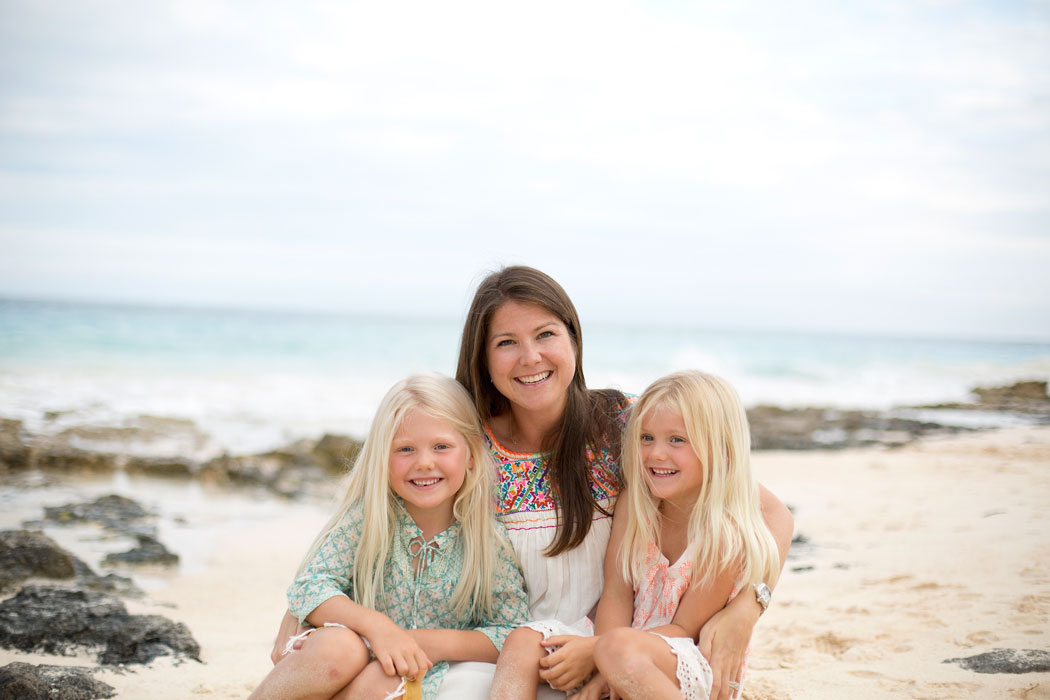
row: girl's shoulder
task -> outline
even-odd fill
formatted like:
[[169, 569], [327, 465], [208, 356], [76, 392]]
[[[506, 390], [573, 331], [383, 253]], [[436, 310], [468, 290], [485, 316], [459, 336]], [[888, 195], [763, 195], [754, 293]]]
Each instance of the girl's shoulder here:
[[364, 504], [360, 502], [355, 502], [343, 506], [342, 510], [337, 515], [333, 529], [346, 531], [344, 530], [360, 531], [363, 526], [365, 513]]

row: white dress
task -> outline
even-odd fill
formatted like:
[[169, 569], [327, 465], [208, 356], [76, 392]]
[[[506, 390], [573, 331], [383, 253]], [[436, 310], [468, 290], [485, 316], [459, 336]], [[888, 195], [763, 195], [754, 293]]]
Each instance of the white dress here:
[[[509, 537], [522, 566], [529, 598], [530, 616], [535, 620], [556, 620], [569, 627], [567, 631], [584, 635], [591, 624], [587, 617], [594, 610], [602, 590], [604, 557], [611, 530], [612, 518], [595, 511], [591, 527], [583, 543], [574, 549], [549, 558], [543, 554], [556, 535], [557, 511], [544, 455], [511, 452], [498, 443], [487, 428], [485, 438], [496, 467], [498, 494], [498, 518], [506, 526]], [[452, 665], [440, 688], [439, 700], [481, 700], [488, 697], [496, 664], [463, 662]], [[591, 491], [597, 502], [610, 512], [620, 488], [620, 468], [615, 456], [610, 449], [590, 450], [586, 453], [590, 466]], [[562, 693], [541, 685], [538, 697], [542, 700], [566, 697]], [[620, 423], [621, 429], [626, 416], [621, 412]]]

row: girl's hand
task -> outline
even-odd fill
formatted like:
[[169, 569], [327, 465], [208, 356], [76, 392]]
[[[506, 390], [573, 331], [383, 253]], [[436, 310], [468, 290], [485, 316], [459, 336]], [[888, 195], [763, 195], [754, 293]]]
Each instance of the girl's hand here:
[[542, 644], [546, 647], [561, 647], [540, 660], [540, 677], [556, 689], [567, 692], [579, 686], [594, 670], [593, 650], [596, 638], [571, 635], [552, 636]]
[[373, 653], [383, 669], [388, 676], [402, 676], [415, 679], [421, 672], [431, 669], [433, 665], [426, 654], [410, 633], [391, 623], [368, 639]]
[[[286, 611], [281, 621], [279, 629], [271, 654], [271, 661], [275, 665], [283, 658], [285, 649], [288, 639], [304, 631], [307, 628], [300, 625], [297, 618], [287, 611]], [[298, 642], [296, 648], [300, 647], [302, 642]]]
[[740, 673], [754, 626], [757, 621], [760, 609], [753, 596], [748, 596], [745, 591], [728, 605], [710, 618], [700, 631], [698, 645], [700, 652], [710, 664], [713, 675], [713, 683], [710, 695], [710, 700], [729, 700], [737, 692], [729, 686], [729, 682], [739, 682]]
[[569, 696], [574, 700], [599, 700], [608, 696], [612, 700], [619, 700], [618, 696], [615, 691], [610, 688], [600, 673], [595, 673], [587, 683], [581, 688], [579, 692]]

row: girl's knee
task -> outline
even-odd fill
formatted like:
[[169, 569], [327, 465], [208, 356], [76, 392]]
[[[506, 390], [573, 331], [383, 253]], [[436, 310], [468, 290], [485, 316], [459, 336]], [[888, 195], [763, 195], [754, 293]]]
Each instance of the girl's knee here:
[[593, 654], [595, 663], [599, 670], [621, 667], [626, 663], [630, 663], [638, 659], [643, 651], [642, 646], [643, 635], [647, 633], [627, 627], [620, 627], [609, 631], [599, 637], [595, 644]]
[[369, 652], [360, 636], [354, 632], [345, 628], [329, 627], [319, 629], [312, 633], [305, 641], [302, 648], [298, 653], [308, 656], [317, 671], [325, 680], [327, 685], [347, 685], [369, 661]]
[[511, 632], [506, 639], [506, 643], [512, 643], [516, 645], [533, 644], [540, 644], [543, 638], [541, 633], [529, 627], [518, 627]]
[[509, 633], [505, 641], [501, 652], [501, 656], [505, 651], [509, 655], [534, 652], [537, 655], [542, 655], [545, 650], [542, 648], [543, 634], [529, 627], [519, 627]]

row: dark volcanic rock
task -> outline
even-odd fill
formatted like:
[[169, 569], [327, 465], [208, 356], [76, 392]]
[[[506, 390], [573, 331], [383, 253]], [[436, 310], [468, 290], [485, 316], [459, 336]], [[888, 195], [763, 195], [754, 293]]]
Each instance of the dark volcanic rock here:
[[45, 665], [37, 666], [17, 662], [0, 667], [0, 700], [91, 700], [114, 697], [116, 693], [113, 687], [94, 679], [87, 670], [81, 668]]
[[1045, 402], [1050, 401], [1047, 388], [1048, 384], [1046, 381], [1021, 381], [1009, 386], [991, 387], [978, 387], [972, 390], [982, 404], [993, 404], [997, 405], [1015, 401], [1020, 402]]
[[331, 475], [310, 450], [309, 441], [302, 441], [262, 454], [239, 456], [223, 455], [213, 459], [203, 466], [202, 475], [222, 483], [261, 486], [280, 495], [292, 498], [302, 497], [313, 491], [323, 491], [330, 488]]
[[83, 560], [74, 557], [74, 567], [76, 571], [77, 585], [84, 589], [117, 595], [124, 597], [142, 597], [143, 591], [134, 585], [133, 581], [129, 578], [112, 573], [102, 576], [93, 571]]
[[151, 476], [164, 477], [189, 477], [194, 475], [199, 468], [199, 464], [191, 460], [178, 458], [138, 457], [129, 457], [124, 466], [125, 470], [130, 473], [146, 474]]
[[87, 670], [81, 668], [43, 665], [39, 666], [16, 662], [0, 668], [0, 700], [94, 700], [98, 698], [109, 698], [115, 696], [115, 689], [107, 684], [95, 680]]
[[55, 445], [53, 446], [42, 446], [33, 452], [32, 457], [33, 465], [44, 470], [91, 473], [110, 472], [117, 468], [121, 458], [117, 455], [105, 452], [99, 452], [77, 448], [67, 445]]
[[1050, 652], [1042, 650], [1010, 649], [995, 649], [988, 652], [969, 657], [947, 659], [942, 663], [955, 663], [966, 669], [981, 673], [1001, 673], [1018, 674], [1036, 672], [1050, 672]]
[[27, 468], [30, 463], [30, 449], [21, 438], [22, 422], [18, 420], [0, 418], [0, 473], [10, 470], [19, 470]]
[[976, 400], [972, 403], [962, 403], [956, 402], [919, 406], [914, 408], [947, 409], [966, 411], [999, 412], [1023, 416], [1037, 424], [1050, 424], [1050, 397], [1047, 393], [1048, 382], [1031, 380], [1018, 382], [1012, 385], [993, 387], [976, 387], [971, 392]]
[[160, 542], [155, 538], [144, 535], [137, 535], [138, 546], [126, 552], [107, 554], [101, 564], [110, 566], [118, 564], [156, 564], [169, 566], [178, 564], [179, 556], [171, 552]]
[[152, 515], [135, 501], [118, 495], [107, 495], [88, 503], [72, 504], [45, 508], [45, 519], [60, 524], [95, 522], [112, 531], [121, 533], [154, 535], [154, 528], [144, 521]]
[[171, 655], [199, 660], [200, 648], [185, 625], [154, 615], [129, 615], [123, 603], [112, 597], [96, 592], [40, 586], [27, 586], [15, 596], [0, 603], [0, 646], [31, 652], [41, 651], [60, 655], [80, 646], [97, 652], [99, 662], [108, 665], [148, 663], [158, 656]]
[[40, 532], [25, 530], [8, 530], [0, 532], [0, 589], [8, 588], [13, 584], [28, 578], [39, 577], [58, 579], [72, 579], [76, 573], [73, 556], [44, 534]]
[[961, 428], [905, 418], [888, 416], [876, 411], [845, 410], [828, 408], [799, 408], [795, 409], [762, 405], [747, 409], [753, 449], [781, 449], [796, 450], [842, 448], [879, 444], [900, 445], [925, 435], [959, 432]]
[[64, 549], [43, 533], [27, 530], [0, 531], [0, 590], [11, 588], [15, 584], [28, 578], [75, 579], [76, 585], [93, 590], [127, 596], [138, 596], [143, 593], [129, 579], [112, 573], [105, 576], [99, 576], [87, 564]]
[[317, 443], [312, 450], [313, 455], [330, 474], [342, 474], [349, 470], [360, 451], [362, 443], [346, 436], [329, 434], [325, 434]]

